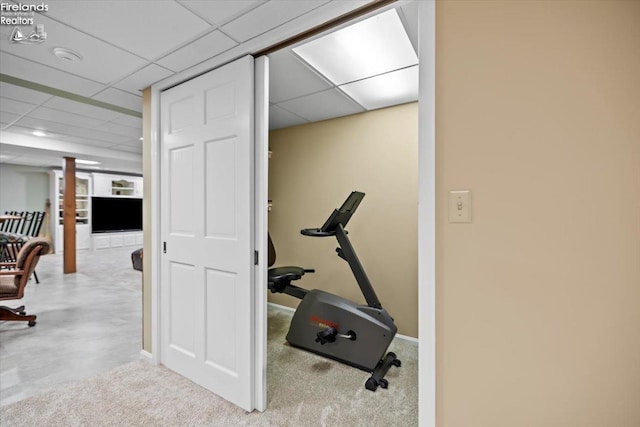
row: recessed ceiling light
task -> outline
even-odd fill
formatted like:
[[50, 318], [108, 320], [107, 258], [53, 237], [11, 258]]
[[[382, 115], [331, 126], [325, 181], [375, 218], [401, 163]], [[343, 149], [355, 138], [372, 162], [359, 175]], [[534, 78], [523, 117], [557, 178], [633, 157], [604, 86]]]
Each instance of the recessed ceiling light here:
[[336, 85], [340, 85], [418, 64], [418, 58], [396, 11], [392, 9], [292, 49], [295, 53], [329, 80]]
[[76, 63], [80, 62], [83, 58], [81, 54], [70, 49], [60, 47], [56, 47], [51, 50], [55, 56], [65, 61], [69, 62]]
[[90, 165], [97, 165], [101, 163], [97, 161], [86, 160], [80, 159], [76, 159], [75, 162], [79, 164]]
[[41, 131], [33, 131], [32, 133], [33, 135], [43, 137], [48, 136], [47, 134]]
[[367, 110], [377, 109], [419, 100], [418, 99], [419, 66], [415, 66], [395, 71], [350, 83], [338, 87]]

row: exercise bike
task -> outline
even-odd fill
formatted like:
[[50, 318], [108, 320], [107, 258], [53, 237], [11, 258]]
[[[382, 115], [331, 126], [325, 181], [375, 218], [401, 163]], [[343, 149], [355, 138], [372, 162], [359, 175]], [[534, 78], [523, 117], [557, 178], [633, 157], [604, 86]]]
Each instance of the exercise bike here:
[[360, 305], [339, 296], [320, 290], [307, 290], [291, 284], [307, 273], [313, 273], [315, 270], [292, 266], [272, 268], [268, 270], [268, 288], [273, 293], [285, 293], [301, 300], [294, 314], [286, 339], [290, 345], [324, 356], [371, 373], [371, 377], [364, 383], [367, 390], [376, 391], [377, 387], [388, 388], [388, 381], [383, 378], [392, 366], [401, 367], [401, 362], [392, 351], [384, 355], [398, 330], [393, 319], [382, 306], [349, 240], [345, 227], [366, 194], [353, 191], [339, 209], [333, 211], [322, 227], [301, 230], [301, 234], [312, 237], [336, 237], [339, 244], [337, 255], [348, 263], [368, 305]]

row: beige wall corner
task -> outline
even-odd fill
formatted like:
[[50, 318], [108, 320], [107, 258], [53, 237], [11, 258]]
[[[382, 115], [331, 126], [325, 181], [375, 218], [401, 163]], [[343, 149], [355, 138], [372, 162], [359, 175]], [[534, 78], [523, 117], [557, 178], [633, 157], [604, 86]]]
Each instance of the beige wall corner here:
[[[437, 415], [439, 427], [590, 426], [640, 426], [640, 24], [640, 1], [474, 1], [438, 1], [437, 6], [436, 114], [437, 188]], [[453, 224], [447, 221], [447, 192], [456, 189], [473, 190], [473, 223]]]
[[[335, 254], [336, 238], [313, 238], [300, 235], [301, 228], [320, 227], [334, 209], [338, 207], [353, 190], [363, 191], [366, 196], [348, 226], [349, 236], [384, 308], [393, 316], [401, 334], [417, 338], [417, 102], [375, 111], [270, 132], [269, 140], [272, 153], [269, 166], [269, 198], [274, 203], [269, 216], [269, 229], [277, 251], [277, 265], [296, 265], [316, 269], [316, 273], [306, 275], [297, 285], [306, 288], [324, 290], [363, 304], [364, 298], [347, 264]], [[290, 296], [269, 294], [270, 301], [296, 308], [299, 301]]]
[[143, 272], [143, 288], [143, 350], [152, 354], [151, 327], [151, 315], [152, 311], [151, 256], [151, 204], [151, 89], [148, 88], [143, 91], [143, 118], [142, 120], [143, 130], [143, 228], [144, 232], [143, 255]]

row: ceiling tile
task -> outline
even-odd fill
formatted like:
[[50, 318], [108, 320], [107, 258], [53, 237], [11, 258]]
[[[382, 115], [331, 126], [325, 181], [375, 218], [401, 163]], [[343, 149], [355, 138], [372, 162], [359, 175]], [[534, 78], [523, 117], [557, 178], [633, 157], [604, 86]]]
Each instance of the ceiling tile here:
[[276, 103], [317, 92], [329, 89], [333, 86], [330, 84], [288, 50], [283, 50], [269, 55], [269, 97], [271, 102]]
[[3, 126], [3, 127], [15, 121], [21, 117], [21, 115], [2, 111], [0, 111], [0, 122]]
[[354, 114], [365, 111], [364, 109], [336, 89], [332, 89], [321, 92], [277, 104], [279, 106], [304, 118], [312, 122]]
[[102, 84], [73, 75], [48, 66], [43, 65], [0, 51], [0, 73], [63, 90], [76, 94], [85, 96], [89, 96], [104, 88]]
[[103, 123], [95, 127], [95, 130], [111, 133], [119, 135], [126, 136], [132, 138], [138, 138], [142, 136], [141, 130], [136, 128], [117, 124], [113, 122]]
[[0, 111], [22, 115], [27, 113], [37, 107], [36, 105], [3, 97], [0, 97]]
[[91, 128], [102, 123], [101, 120], [62, 111], [43, 107], [39, 107], [30, 113], [29, 117], [35, 118], [78, 127]]
[[256, 8], [223, 26], [222, 30], [239, 42], [243, 42], [270, 30], [310, 11], [328, 2], [328, 0], [303, 1], [297, 0], [281, 0], [268, 2]]
[[109, 88], [92, 97], [94, 99], [104, 102], [116, 105], [133, 110], [133, 111], [142, 112], [142, 97], [134, 95], [128, 92], [126, 92], [113, 88]]
[[305, 123], [309, 122], [308, 121], [294, 114], [275, 105], [271, 105], [269, 109], [269, 130], [274, 130], [293, 126]]
[[[44, 16], [40, 15], [36, 19], [38, 24], [43, 24], [47, 37], [45, 43], [28, 45], [10, 42], [8, 37], [2, 37], [0, 44], [2, 51], [89, 79], [105, 84], [130, 73], [144, 64], [144, 60], [132, 54]], [[82, 55], [82, 60], [76, 63], [56, 57], [51, 50], [57, 47], [70, 49]], [[77, 5], [94, 2], [76, 2]]]
[[128, 145], [122, 144], [124, 145], [118, 145], [110, 147], [112, 149], [129, 152], [138, 153], [142, 154], [142, 146], [135, 147], [135, 146]]
[[88, 1], [73, 1], [59, 0], [49, 4], [48, 15], [71, 26], [129, 51], [149, 60], [153, 59], [169, 50], [178, 46], [209, 28], [209, 24], [182, 6], [172, 1], [104, 1], [100, 0]]
[[0, 82], [0, 96], [3, 97], [38, 105], [46, 101], [52, 97], [51, 95], [34, 90], [11, 84], [4, 82]]
[[140, 95], [142, 90], [154, 83], [167, 77], [173, 74], [173, 72], [155, 64], [151, 64], [132, 74], [115, 84], [114, 87], [139, 95]]
[[161, 65], [174, 71], [181, 71], [205, 60], [213, 57], [237, 45], [236, 42], [221, 32], [216, 30], [164, 57], [156, 62]]
[[141, 135], [142, 127], [142, 119], [138, 117], [135, 117], [123, 114], [118, 114], [117, 118], [113, 120], [113, 122], [122, 125], [126, 126], [133, 127], [139, 130]]
[[68, 141], [67, 136], [72, 136], [95, 140], [115, 144], [119, 144], [128, 139], [128, 137], [74, 126], [67, 125], [50, 121], [28, 117], [24, 117], [17, 122], [15, 126], [31, 129], [39, 129], [54, 135], [59, 139], [63, 141]]
[[179, 0], [178, 2], [186, 7], [210, 23], [215, 25], [219, 25], [224, 23], [257, 5], [264, 2], [265, 0], [258, 1], [254, 0], [219, 0], [215, 1], [189, 0]]
[[105, 121], [109, 121], [114, 120], [123, 114], [114, 111], [88, 104], [83, 103], [60, 97], [54, 97], [42, 105], [44, 106], [55, 109], [89, 117]]
[[104, 141], [89, 139], [85, 137], [73, 136], [65, 136], [64, 141], [75, 143], [101, 148], [106, 148], [110, 146], [120, 144], [109, 141]]

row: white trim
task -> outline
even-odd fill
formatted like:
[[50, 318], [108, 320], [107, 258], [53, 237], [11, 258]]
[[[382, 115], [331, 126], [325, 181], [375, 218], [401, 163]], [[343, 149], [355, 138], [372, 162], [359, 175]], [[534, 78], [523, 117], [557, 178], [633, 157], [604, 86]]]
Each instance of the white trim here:
[[151, 351], [154, 364], [161, 364], [161, 322], [160, 317], [161, 297], [160, 293], [161, 273], [161, 220], [161, 173], [160, 136], [161, 132], [160, 125], [160, 93], [163, 88], [153, 85], [151, 89], [150, 107], [151, 111], [150, 130], [151, 136], [150, 151], [151, 159], [150, 163], [151, 169], [151, 186], [150, 190], [151, 200], [151, 254], [152, 312]]
[[263, 56], [254, 60], [254, 131], [254, 222], [255, 226], [254, 241], [254, 247], [258, 254], [258, 263], [255, 267], [254, 276], [254, 307], [255, 319], [253, 336], [254, 340], [254, 368], [253, 405], [257, 411], [265, 411], [267, 406], [267, 284], [268, 244], [267, 240], [268, 222], [268, 130], [269, 88], [269, 62], [267, 56]]
[[417, 338], [401, 334], [396, 334], [394, 340], [397, 339], [402, 340], [413, 343], [418, 344], [419, 344], [419, 339]]
[[436, 216], [436, 203], [435, 118], [435, 91], [436, 7], [435, 0], [419, 2], [419, 56], [420, 60], [419, 91], [419, 128], [418, 132], [419, 148], [418, 160], [419, 166], [418, 261], [419, 340], [421, 342], [418, 361], [419, 375], [419, 427], [436, 427], [436, 270]]
[[286, 311], [292, 312], [292, 313], [296, 311], [296, 309], [290, 307], [275, 303], [271, 302], [267, 302], [268, 305], [281, 310]]
[[143, 360], [151, 362], [153, 361], [153, 357], [152, 354], [144, 350], [141, 350], [139, 355], [141, 360]]

